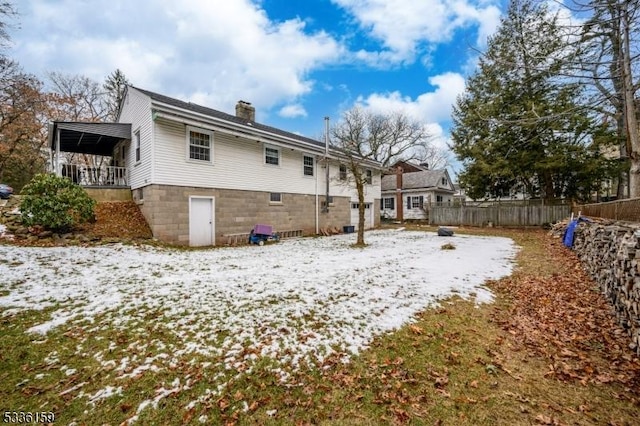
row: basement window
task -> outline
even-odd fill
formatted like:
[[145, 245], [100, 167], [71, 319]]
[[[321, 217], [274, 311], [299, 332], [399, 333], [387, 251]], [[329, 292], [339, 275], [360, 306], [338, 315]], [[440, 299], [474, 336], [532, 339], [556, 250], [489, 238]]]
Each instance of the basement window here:
[[282, 202], [282, 194], [280, 193], [270, 193], [270, 204], [281, 204]]

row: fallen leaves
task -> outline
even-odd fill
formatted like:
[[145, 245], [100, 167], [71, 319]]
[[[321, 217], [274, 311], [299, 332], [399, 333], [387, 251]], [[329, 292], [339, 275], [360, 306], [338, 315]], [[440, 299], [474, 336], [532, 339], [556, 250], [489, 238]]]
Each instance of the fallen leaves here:
[[[545, 242], [548, 253], [565, 273], [548, 276], [537, 276], [518, 274], [493, 283], [492, 287], [506, 295], [511, 302], [509, 311], [495, 309], [494, 320], [512, 336], [517, 349], [526, 349], [529, 353], [549, 359], [550, 367], [546, 375], [562, 381], [573, 381], [604, 384], [618, 382], [632, 388], [636, 395], [640, 397], [640, 362], [628, 349], [628, 338], [616, 323], [610, 306], [599, 291], [594, 291], [595, 283], [586, 275], [574, 254], [560, 245], [557, 241], [547, 238]], [[499, 364], [493, 363], [515, 378], [515, 376]]]
[[147, 239], [152, 237], [151, 231], [145, 219], [137, 205], [132, 201], [126, 202], [106, 202], [98, 203], [95, 208], [96, 222], [92, 224], [87, 224], [82, 227], [84, 231], [96, 237], [103, 238], [136, 239]]

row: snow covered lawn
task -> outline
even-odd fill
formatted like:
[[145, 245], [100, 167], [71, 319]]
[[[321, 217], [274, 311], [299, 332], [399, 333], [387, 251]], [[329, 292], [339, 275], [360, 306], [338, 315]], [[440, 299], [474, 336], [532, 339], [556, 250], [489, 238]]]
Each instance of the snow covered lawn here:
[[[0, 307], [3, 318], [24, 310], [52, 308], [51, 318], [30, 328], [34, 341], [45, 339], [48, 331], [82, 329], [82, 336], [109, 336], [108, 330], [125, 330], [139, 338], [125, 342], [109, 341], [108, 349], [92, 353], [85, 338], [79, 340], [75, 350], [76, 356], [91, 357], [103, 366], [112, 368], [111, 383], [96, 392], [84, 393], [81, 385], [68, 391], [76, 398], [85, 397], [88, 404], [121, 392], [122, 379], [169, 370], [179, 363], [205, 359], [203, 367], [246, 374], [259, 359], [272, 359], [283, 381], [302, 362], [313, 364], [336, 352], [350, 354], [365, 349], [375, 336], [411, 322], [413, 316], [447, 295], [475, 296], [479, 302], [491, 301], [491, 293], [481, 285], [488, 279], [497, 279], [510, 274], [517, 249], [511, 240], [504, 238], [468, 236], [438, 237], [433, 233], [401, 231], [375, 231], [366, 234], [367, 248], [353, 249], [354, 235], [288, 240], [262, 247], [254, 246], [200, 250], [183, 250], [128, 246], [29, 248], [0, 245]], [[137, 413], [157, 403], [155, 398], [189, 389], [189, 380], [178, 378], [138, 406]], [[441, 250], [444, 243], [452, 243], [456, 250]], [[67, 365], [51, 352], [50, 361]], [[218, 391], [226, 385], [221, 376]], [[150, 329], [163, 331], [149, 336]]]

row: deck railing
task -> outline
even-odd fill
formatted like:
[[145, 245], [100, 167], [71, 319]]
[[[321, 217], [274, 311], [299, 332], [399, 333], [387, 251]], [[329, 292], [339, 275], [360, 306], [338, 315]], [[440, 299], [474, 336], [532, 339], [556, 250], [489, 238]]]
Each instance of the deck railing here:
[[93, 167], [82, 165], [72, 165], [62, 165], [62, 175], [70, 178], [73, 182], [83, 186], [97, 186], [120, 187], [129, 187], [128, 170], [124, 167], [111, 166]]

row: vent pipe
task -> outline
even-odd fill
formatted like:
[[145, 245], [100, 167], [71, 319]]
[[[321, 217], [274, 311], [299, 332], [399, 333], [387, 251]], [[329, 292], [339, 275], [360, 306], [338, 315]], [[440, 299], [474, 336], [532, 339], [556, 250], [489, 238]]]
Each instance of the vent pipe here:
[[325, 115], [324, 121], [325, 119], [325, 171], [326, 187], [326, 191], [325, 206], [323, 211], [326, 213], [329, 211], [330, 191], [330, 179], [329, 160], [328, 155], [329, 157], [329, 117]]

